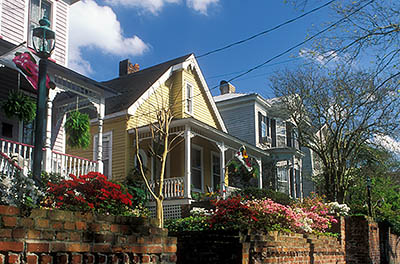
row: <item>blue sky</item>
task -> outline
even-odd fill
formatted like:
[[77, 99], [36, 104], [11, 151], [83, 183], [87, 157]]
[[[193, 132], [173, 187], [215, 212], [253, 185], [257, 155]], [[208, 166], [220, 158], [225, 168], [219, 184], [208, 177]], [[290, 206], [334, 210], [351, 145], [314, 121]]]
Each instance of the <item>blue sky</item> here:
[[[131, 0], [106, 0], [102, 1], [82, 0], [72, 6], [70, 16], [70, 67], [98, 81], [107, 80], [117, 77], [119, 61], [127, 58], [144, 68], [190, 53], [199, 55], [247, 37], [277, 25], [302, 13], [282, 0]], [[215, 88], [221, 80], [228, 79], [265, 61], [304, 40], [309, 32], [313, 32], [329, 19], [328, 14], [329, 7], [318, 11], [268, 34], [235, 47], [198, 59], [199, 63], [210, 89], [215, 96], [220, 92]], [[299, 55], [299, 48], [262, 68], [232, 82], [236, 87], [237, 92], [245, 93], [256, 92], [267, 98], [274, 97], [268, 86], [268, 75], [285, 67], [291, 68], [298, 67], [307, 60]], [[307, 6], [306, 11], [318, 6]], [[312, 48], [310, 43], [302, 49]]]

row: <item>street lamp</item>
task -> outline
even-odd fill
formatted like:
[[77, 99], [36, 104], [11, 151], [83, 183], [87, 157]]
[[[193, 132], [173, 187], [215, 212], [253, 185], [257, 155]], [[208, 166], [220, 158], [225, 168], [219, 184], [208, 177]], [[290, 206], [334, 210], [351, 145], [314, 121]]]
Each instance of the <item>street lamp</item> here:
[[366, 178], [367, 186], [367, 198], [368, 212], [369, 216], [373, 217], [372, 216], [372, 212], [371, 195], [371, 179], [369, 175], [367, 175], [367, 180]]
[[50, 29], [50, 22], [47, 17], [43, 17], [39, 22], [40, 26], [33, 29], [33, 35], [32, 40], [34, 48], [40, 59], [39, 64], [38, 89], [37, 102], [35, 136], [33, 163], [33, 178], [38, 185], [41, 184], [41, 177], [43, 150], [44, 127], [46, 123], [46, 103], [48, 95], [46, 85], [47, 65], [47, 61], [55, 47], [55, 32]]

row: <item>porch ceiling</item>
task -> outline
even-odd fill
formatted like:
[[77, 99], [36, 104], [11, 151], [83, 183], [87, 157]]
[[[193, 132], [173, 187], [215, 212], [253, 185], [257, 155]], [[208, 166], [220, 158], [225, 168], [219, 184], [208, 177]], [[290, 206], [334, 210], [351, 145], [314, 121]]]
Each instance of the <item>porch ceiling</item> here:
[[[183, 119], [178, 119], [173, 121], [171, 125], [172, 130], [177, 127], [181, 127], [190, 126], [191, 132], [206, 139], [215, 143], [224, 143], [225, 147], [231, 148], [236, 151], [242, 146], [244, 145], [251, 156], [260, 157], [269, 156], [269, 153], [251, 144], [237, 138], [222, 131], [212, 127], [196, 119], [192, 118], [187, 118]], [[147, 133], [148, 127], [143, 127], [139, 129], [139, 133]], [[127, 132], [134, 135], [135, 129], [131, 129]]]

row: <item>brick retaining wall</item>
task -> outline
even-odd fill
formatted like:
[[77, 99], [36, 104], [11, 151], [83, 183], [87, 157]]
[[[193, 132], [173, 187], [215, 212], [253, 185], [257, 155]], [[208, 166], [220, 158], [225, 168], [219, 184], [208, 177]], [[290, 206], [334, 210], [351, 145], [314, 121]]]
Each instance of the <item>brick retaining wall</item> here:
[[238, 232], [228, 231], [215, 231], [211, 232], [185, 232], [177, 234], [178, 240], [178, 264], [214, 263], [238, 264], [279, 263], [285, 264], [304, 263], [326, 263], [345, 264], [345, 259], [344, 252], [340, 243], [336, 238], [328, 237], [304, 236], [300, 234], [288, 234], [276, 232], [270, 232], [266, 234], [243, 234]]
[[33, 264], [44, 263], [55, 263], [59, 264], [68, 263], [151, 263], [176, 263], [176, 238], [169, 237], [166, 229], [155, 228], [153, 223], [149, 220], [140, 218], [117, 216], [94, 215], [90, 213], [83, 214], [75, 212], [52, 210], [34, 209], [27, 216], [23, 216], [18, 208], [7, 206], [0, 206], [0, 264], [23, 263]]

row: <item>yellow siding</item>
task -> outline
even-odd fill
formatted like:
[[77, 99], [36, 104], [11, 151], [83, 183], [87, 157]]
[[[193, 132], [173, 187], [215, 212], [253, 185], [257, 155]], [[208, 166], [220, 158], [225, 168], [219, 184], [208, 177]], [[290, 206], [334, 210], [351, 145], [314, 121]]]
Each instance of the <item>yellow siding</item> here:
[[[129, 145], [129, 139], [128, 134], [126, 130], [126, 116], [110, 119], [104, 120], [103, 133], [106, 133], [112, 131], [112, 176], [113, 180], [121, 181], [125, 178], [129, 168], [128, 163], [128, 147], [133, 145]], [[98, 124], [91, 126], [90, 130], [91, 136], [91, 142], [90, 146], [86, 149], [72, 149], [67, 147], [67, 153], [70, 154], [90, 159], [93, 159], [93, 141], [95, 135], [98, 134]]]
[[183, 113], [182, 106], [182, 71], [175, 73], [163, 84], [152, 94], [149, 97], [145, 102], [141, 104], [133, 116], [131, 116], [128, 122], [127, 129], [144, 126], [155, 121], [156, 119], [156, 113], [158, 110], [171, 108], [174, 118], [182, 118]]
[[[204, 89], [201, 85], [200, 79], [198, 78], [197, 74], [189, 70], [185, 70], [183, 73], [184, 86], [186, 82], [187, 82], [193, 85], [193, 115], [186, 114], [185, 112], [184, 117], [189, 117], [193, 116], [194, 118], [199, 120], [215, 128], [220, 129], [222, 128], [218, 124], [218, 122], [210, 103], [207, 97]], [[186, 89], [183, 89], [184, 93], [186, 93]]]

